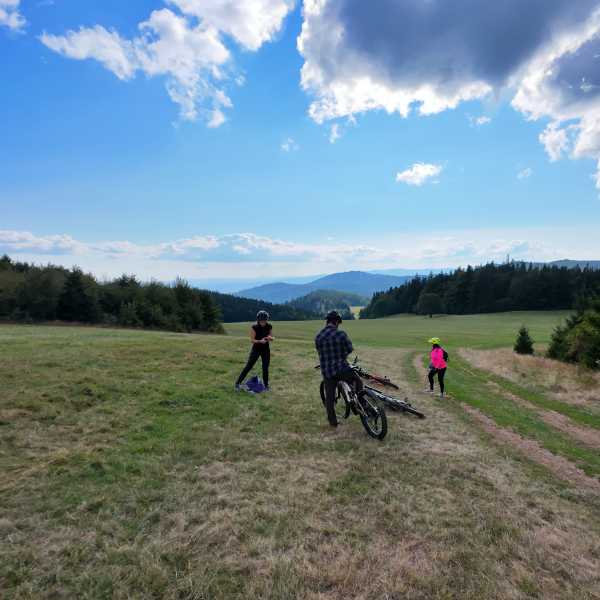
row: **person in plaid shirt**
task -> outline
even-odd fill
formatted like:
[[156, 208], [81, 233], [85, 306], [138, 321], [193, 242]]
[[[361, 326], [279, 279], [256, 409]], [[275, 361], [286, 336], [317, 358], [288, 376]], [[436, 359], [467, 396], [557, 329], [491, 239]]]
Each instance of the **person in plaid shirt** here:
[[325, 384], [326, 408], [329, 422], [332, 427], [337, 427], [337, 420], [335, 412], [335, 399], [338, 381], [344, 381], [353, 386], [358, 392], [363, 389], [362, 381], [347, 362], [347, 357], [353, 350], [352, 342], [344, 331], [339, 330], [339, 326], [342, 322], [342, 318], [337, 311], [331, 311], [326, 318], [326, 325], [317, 335], [315, 339], [316, 348], [319, 355], [321, 370]]

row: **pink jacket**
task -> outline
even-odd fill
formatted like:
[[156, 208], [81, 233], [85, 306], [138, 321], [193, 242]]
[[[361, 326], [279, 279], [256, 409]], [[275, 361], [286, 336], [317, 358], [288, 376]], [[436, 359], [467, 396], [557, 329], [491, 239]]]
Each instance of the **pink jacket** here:
[[436, 369], [442, 369], [447, 367], [447, 364], [443, 356], [443, 348], [436, 348], [431, 351], [431, 362], [432, 366]]

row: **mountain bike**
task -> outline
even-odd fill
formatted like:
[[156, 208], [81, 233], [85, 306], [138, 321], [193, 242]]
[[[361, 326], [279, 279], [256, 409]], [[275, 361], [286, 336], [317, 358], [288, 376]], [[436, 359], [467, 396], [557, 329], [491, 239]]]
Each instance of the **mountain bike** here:
[[[406, 396], [403, 401], [383, 393], [382, 391], [365, 384], [364, 388], [366, 392], [373, 400], [381, 402], [393, 410], [412, 414], [422, 419], [426, 417], [424, 414], [413, 407]], [[351, 366], [353, 369], [363, 380], [372, 382], [379, 385], [397, 390], [401, 389], [387, 377], [370, 373], [363, 369], [359, 364], [359, 359], [357, 355], [354, 360]]]
[[[337, 385], [334, 403], [334, 407], [336, 414], [337, 420], [347, 419], [351, 413], [358, 415], [367, 434], [376, 439], [383, 440], [387, 433], [387, 419], [384, 408], [378, 405], [371, 400], [368, 393], [364, 390], [357, 392], [355, 388], [344, 381], [340, 381]], [[320, 385], [320, 393], [323, 404], [326, 405], [325, 383], [323, 380]]]

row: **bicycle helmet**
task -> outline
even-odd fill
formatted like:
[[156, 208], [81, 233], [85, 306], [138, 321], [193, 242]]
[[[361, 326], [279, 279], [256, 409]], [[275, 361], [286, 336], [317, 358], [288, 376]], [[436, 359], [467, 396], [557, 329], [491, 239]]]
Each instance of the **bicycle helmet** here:
[[329, 323], [340, 324], [342, 321], [342, 317], [337, 311], [333, 310], [326, 315], [326, 322]]
[[429, 343], [433, 345], [440, 345], [441, 343], [441, 342], [440, 338], [436, 337], [433, 337], [429, 339], [428, 342]]
[[270, 318], [270, 316], [268, 312], [264, 310], [260, 310], [257, 314], [256, 316], [256, 320], [259, 321], [263, 320], [268, 321]]

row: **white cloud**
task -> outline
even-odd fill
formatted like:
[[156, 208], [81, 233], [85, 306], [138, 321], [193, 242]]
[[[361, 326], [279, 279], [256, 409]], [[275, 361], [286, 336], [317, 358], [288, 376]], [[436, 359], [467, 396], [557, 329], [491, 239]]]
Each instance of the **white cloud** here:
[[335, 144], [337, 140], [341, 138], [342, 135], [339, 123], [335, 123], [331, 125], [330, 130], [329, 137], [329, 141], [331, 144]]
[[75, 264], [100, 276], [117, 276], [124, 272], [133, 272], [144, 278], [174, 279], [178, 275], [191, 278], [243, 278], [248, 276], [249, 268], [261, 273], [266, 278], [275, 277], [279, 278], [350, 270], [370, 270], [395, 267], [448, 267], [504, 260], [507, 254], [516, 259], [529, 260], [549, 260], [567, 257], [579, 258], [597, 255], [600, 249], [594, 227], [573, 229], [567, 227], [550, 229], [503, 230], [430, 231], [420, 234], [400, 234], [388, 239], [378, 236], [375, 242], [356, 243], [355, 239], [345, 242], [329, 239], [319, 243], [303, 243], [272, 238], [251, 233], [242, 233], [218, 236], [197, 236], [163, 243], [141, 244], [125, 241], [83, 242], [65, 234], [41, 236], [21, 231], [0, 231], [0, 254], [6, 253], [16, 259], [45, 263], [49, 261], [69, 267]]
[[[539, 50], [526, 68], [513, 101], [513, 106], [532, 120], [550, 118], [551, 122], [540, 137], [551, 161], [555, 161], [566, 155], [574, 159], [588, 157], [600, 162], [600, 94], [598, 74], [598, 52], [600, 48], [600, 7], [595, 10], [586, 20], [565, 31]], [[600, 190], [600, 167], [595, 177]]]
[[468, 115], [468, 119], [471, 126], [474, 127], [480, 127], [489, 124], [493, 120], [489, 117], [484, 115], [485, 116], [474, 117], [470, 115]]
[[559, 124], [555, 122], [549, 124], [539, 137], [540, 142], [544, 145], [546, 152], [552, 162], [559, 160], [565, 152], [567, 152], [571, 143], [568, 134], [569, 128], [563, 128], [561, 129]]
[[282, 151], [287, 152], [289, 152], [298, 151], [300, 147], [299, 146], [293, 138], [289, 137], [282, 142], [280, 147]]
[[168, 0], [170, 4], [178, 7], [182, 13], [196, 17], [206, 25], [229, 35], [245, 48], [253, 51], [257, 50], [266, 42], [273, 40], [279, 31], [284, 18], [293, 8], [295, 0]]
[[56, 255], [67, 254], [77, 254], [85, 250], [86, 246], [77, 241], [68, 235], [64, 235], [36, 236], [29, 232], [21, 231], [0, 230], [0, 253], [30, 253]]
[[[180, 15], [167, 8], [153, 11], [148, 19], [138, 25], [140, 34], [132, 39], [123, 38], [118, 32], [99, 26], [70, 31], [63, 35], [42, 34], [39, 38], [49, 49], [76, 60], [95, 59], [122, 80], [131, 80], [139, 72], [151, 77], [166, 77], [166, 87], [170, 97], [179, 107], [181, 119], [192, 121], [202, 117], [209, 127], [218, 127], [226, 121], [223, 109], [232, 107], [232, 103], [226, 92], [233, 68], [230, 52], [223, 40], [224, 35], [231, 36], [247, 50], [257, 50], [263, 43], [272, 39], [280, 29], [284, 18], [293, 6], [285, 0], [233, 0], [226, 2], [214, 0], [169, 0], [170, 4], [180, 9]], [[243, 82], [243, 76], [233, 76], [233, 82], [239, 85]]]
[[[428, 115], [455, 108], [464, 101], [504, 95], [512, 98], [512, 106], [530, 119], [549, 119], [551, 123], [540, 137], [552, 161], [566, 154], [574, 159], [588, 157], [600, 162], [600, 0], [527, 0], [506, 0], [494, 3], [466, 0], [460, 3], [408, 0], [382, 0], [374, 4], [357, 0], [304, 0], [302, 31], [298, 39], [298, 48], [304, 59], [301, 76], [302, 87], [313, 97], [308, 113], [317, 123], [378, 109], [406, 117], [413, 112]], [[471, 126], [483, 126], [490, 122], [489, 116], [470, 117]], [[600, 167], [595, 179], [600, 183]]]
[[407, 185], [416, 186], [422, 186], [431, 179], [437, 177], [442, 172], [443, 168], [441, 165], [430, 164], [426, 163], [415, 163], [409, 168], [402, 172], [397, 173], [396, 178], [396, 182], [406, 183]]
[[0, 0], [0, 26], [8, 27], [11, 30], [17, 32], [22, 30], [26, 23], [24, 17], [20, 14], [19, 9], [20, 0]]
[[532, 176], [533, 174], [533, 169], [528, 167], [522, 170], [517, 174], [517, 178], [521, 180], [526, 179]]

